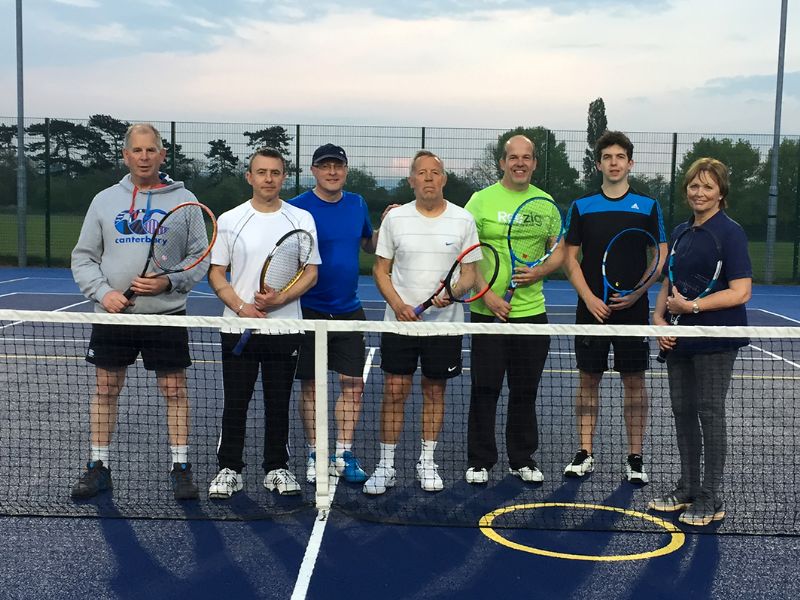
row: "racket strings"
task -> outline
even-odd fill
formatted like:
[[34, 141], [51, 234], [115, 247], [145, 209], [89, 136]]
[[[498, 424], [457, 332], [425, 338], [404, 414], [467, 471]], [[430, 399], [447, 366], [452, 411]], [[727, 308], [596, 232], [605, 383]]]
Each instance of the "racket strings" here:
[[[511, 251], [521, 262], [532, 262], [538, 260], [552, 251], [558, 240], [562, 223], [560, 216], [551, 214], [545, 215], [532, 211], [519, 212], [515, 214], [509, 228], [509, 243]], [[552, 239], [556, 241], [552, 243], [547, 242]], [[557, 210], [552, 206], [553, 211]]]
[[206, 252], [213, 235], [214, 222], [209, 214], [198, 206], [188, 205], [175, 210], [164, 217], [154, 235], [156, 237], [153, 255], [153, 261], [163, 272], [173, 272], [182, 270], [197, 262], [197, 257]]
[[293, 282], [302, 270], [309, 259], [313, 246], [312, 238], [307, 235], [292, 235], [285, 239], [274, 251], [265, 269], [263, 281], [265, 287], [281, 291]]

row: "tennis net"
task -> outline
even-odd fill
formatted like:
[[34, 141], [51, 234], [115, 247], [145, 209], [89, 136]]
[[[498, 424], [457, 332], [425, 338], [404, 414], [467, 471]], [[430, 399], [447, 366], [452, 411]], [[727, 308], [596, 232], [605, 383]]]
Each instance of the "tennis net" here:
[[[366, 340], [365, 386], [361, 412], [355, 431], [353, 451], [369, 475], [380, 461], [381, 415], [386, 379], [382, 370], [381, 335], [397, 332], [431, 348], [430, 334], [462, 336], [463, 373], [447, 381], [441, 432], [433, 456], [443, 483], [442, 491], [424, 491], [417, 476], [424, 406], [419, 370], [414, 374], [409, 397], [402, 407], [404, 421], [394, 455], [395, 481], [384, 493], [365, 494], [361, 485], [330, 477], [322, 467], [316, 484], [306, 483], [307, 440], [298, 411], [300, 385], [295, 381], [289, 413], [289, 468], [301, 483], [301, 494], [286, 497], [263, 489], [261, 467], [265, 427], [261, 383], [257, 383], [245, 432], [244, 489], [226, 501], [206, 499], [207, 487], [218, 471], [217, 454], [223, 407], [220, 330], [259, 323], [219, 317], [106, 315], [0, 310], [0, 352], [3, 362], [0, 416], [0, 515], [116, 516], [134, 518], [252, 519], [317, 508], [382, 522], [520, 528], [663, 531], [650, 515], [678, 525], [677, 515], [649, 512], [647, 502], [674, 489], [681, 471], [666, 367], [655, 361], [657, 328], [612, 326], [400, 323], [327, 321], [275, 322], [278, 327], [317, 330], [316, 373], [325, 374], [326, 333], [361, 332]], [[736, 358], [726, 402], [727, 457], [721, 491], [727, 516], [710, 530], [721, 533], [760, 533], [800, 535], [795, 449], [800, 422], [797, 398], [800, 375], [800, 328], [684, 328], [672, 328], [683, 337], [750, 338]], [[131, 325], [187, 328], [193, 365], [187, 371], [190, 408], [189, 460], [201, 495], [198, 501], [180, 502], [174, 500], [168, 474], [171, 467], [166, 407], [154, 378], [138, 359], [130, 368], [118, 402], [118, 415], [109, 462], [114, 478], [114, 490], [87, 500], [72, 500], [69, 492], [89, 458], [89, 406], [95, 387], [95, 367], [85, 361], [93, 324], [116, 324], [123, 337]], [[494, 423], [486, 422], [497, 445], [497, 461], [484, 484], [467, 483], [468, 431], [474, 341], [479, 333], [492, 341], [506, 335], [513, 354], [514, 340], [549, 340], [549, 349], [537, 393], [538, 448], [534, 456], [543, 475], [542, 483], [526, 482], [511, 474], [506, 441], [509, 389], [503, 384]], [[622, 377], [607, 371], [599, 386], [599, 410], [593, 439], [594, 471], [582, 477], [564, 477], [564, 470], [580, 446], [576, 429], [575, 395], [579, 380], [575, 359], [575, 336], [630, 338], [649, 345], [650, 362], [644, 381], [649, 401], [642, 452], [649, 485], [634, 485], [625, 480], [625, 464], [629, 449]], [[337, 435], [334, 416], [340, 378], [330, 373], [317, 379], [317, 393], [330, 401], [316, 404], [317, 456], [331, 455]], [[479, 359], [496, 368], [499, 356], [484, 353]], [[623, 359], [620, 349], [610, 361]]]

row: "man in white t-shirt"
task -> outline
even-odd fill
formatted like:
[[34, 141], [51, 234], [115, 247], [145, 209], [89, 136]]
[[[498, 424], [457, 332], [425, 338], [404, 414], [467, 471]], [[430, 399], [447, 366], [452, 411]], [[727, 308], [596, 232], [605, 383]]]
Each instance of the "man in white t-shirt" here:
[[[224, 317], [266, 318], [264, 325], [256, 330], [240, 353], [234, 351], [244, 329], [229, 330], [221, 332], [224, 398], [222, 426], [217, 455], [220, 471], [209, 486], [209, 497], [223, 499], [242, 489], [243, 452], [248, 408], [260, 367], [264, 399], [265, 425], [264, 457], [265, 487], [280, 494], [299, 494], [300, 486], [288, 466], [288, 428], [290, 398], [301, 338], [300, 332], [274, 329], [269, 324], [268, 319], [302, 319], [299, 297], [316, 283], [319, 260], [314, 219], [308, 212], [283, 202], [279, 196], [285, 177], [285, 160], [276, 149], [266, 148], [254, 152], [245, 175], [254, 192], [251, 199], [221, 215], [218, 220], [218, 238], [212, 251], [211, 266], [208, 277], [211, 287], [225, 305]], [[261, 269], [265, 259], [281, 237], [295, 228], [309, 231], [314, 239], [314, 249], [308, 265], [298, 281], [284, 293], [270, 289], [260, 292]], [[229, 267], [230, 283], [225, 275]]]
[[[422, 150], [416, 154], [411, 164], [408, 181], [415, 193], [415, 201], [389, 211], [382, 223], [373, 274], [376, 285], [387, 302], [385, 321], [464, 322], [463, 307], [459, 304], [450, 304], [445, 294], [434, 299], [434, 306], [420, 316], [415, 315], [414, 307], [424, 302], [439, 285], [442, 278], [462, 251], [479, 242], [474, 218], [468, 212], [444, 199], [443, 191], [447, 178], [441, 159], [431, 152]], [[380, 460], [369, 480], [364, 484], [363, 493], [374, 495], [383, 493], [397, 482], [393, 456], [403, 427], [405, 402], [411, 390], [413, 374], [421, 362], [423, 403], [422, 426], [422, 447], [416, 473], [423, 490], [433, 492], [443, 490], [443, 482], [433, 457], [444, 416], [444, 396], [447, 380], [461, 374], [461, 336], [413, 336], [384, 333], [381, 342], [382, 369], [384, 376], [380, 439]], [[475, 262], [462, 267], [462, 279], [475, 271]]]

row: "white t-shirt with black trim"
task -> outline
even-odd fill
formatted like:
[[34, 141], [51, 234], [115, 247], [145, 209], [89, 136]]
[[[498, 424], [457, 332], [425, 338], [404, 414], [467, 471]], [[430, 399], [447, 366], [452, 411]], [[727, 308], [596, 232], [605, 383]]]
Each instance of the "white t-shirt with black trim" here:
[[[421, 304], [436, 290], [458, 256], [470, 246], [478, 243], [477, 230], [473, 216], [463, 208], [448, 202], [444, 211], [436, 217], [425, 217], [416, 208], [416, 200], [388, 212], [381, 225], [376, 254], [392, 261], [391, 278], [395, 290], [405, 303], [414, 306]], [[431, 307], [421, 316], [425, 322], [464, 322], [463, 305], [456, 303], [443, 308]], [[384, 321], [396, 321], [396, 315], [387, 303]]]
[[[218, 236], [211, 253], [211, 265], [230, 266], [231, 285], [242, 300], [251, 304], [260, 286], [260, 275], [264, 262], [281, 237], [293, 229], [303, 229], [310, 232], [315, 242], [309, 264], [320, 264], [315, 223], [310, 213], [282, 201], [279, 210], [272, 212], [261, 212], [254, 209], [250, 200], [220, 215], [218, 219]], [[268, 313], [268, 318], [302, 319], [300, 301], [297, 299]], [[235, 311], [226, 306], [222, 316], [236, 317]], [[258, 333], [285, 333], [267, 329], [260, 329]]]

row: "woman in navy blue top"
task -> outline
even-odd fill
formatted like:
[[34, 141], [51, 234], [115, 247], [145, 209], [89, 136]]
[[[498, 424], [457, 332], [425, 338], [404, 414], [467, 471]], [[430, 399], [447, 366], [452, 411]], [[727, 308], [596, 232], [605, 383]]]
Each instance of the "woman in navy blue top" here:
[[[673, 492], [649, 502], [650, 509], [664, 511], [683, 511], [678, 520], [690, 525], [703, 526], [725, 517], [721, 488], [722, 475], [726, 456], [725, 402], [738, 349], [749, 344], [746, 338], [691, 338], [659, 337], [660, 350], [667, 351], [667, 371], [681, 465], [681, 476]], [[670, 249], [685, 230], [690, 229], [682, 238], [674, 258], [676, 282], [680, 282], [678, 265], [689, 275], [703, 274], [711, 280], [719, 257], [722, 261], [722, 268], [709, 293], [697, 299], [689, 299], [680, 293], [681, 283], [673, 287], [665, 277], [656, 304], [653, 319], [654, 325], [668, 325], [669, 315], [680, 315], [677, 326], [710, 325], [747, 326], [745, 303], [751, 298], [752, 268], [747, 249], [747, 238], [742, 228], [725, 213], [729, 188], [728, 168], [713, 158], [701, 158], [693, 163], [686, 173], [683, 186], [687, 201], [693, 213], [688, 221], [677, 226], [670, 239]], [[684, 292], [691, 298], [696, 295]]]

